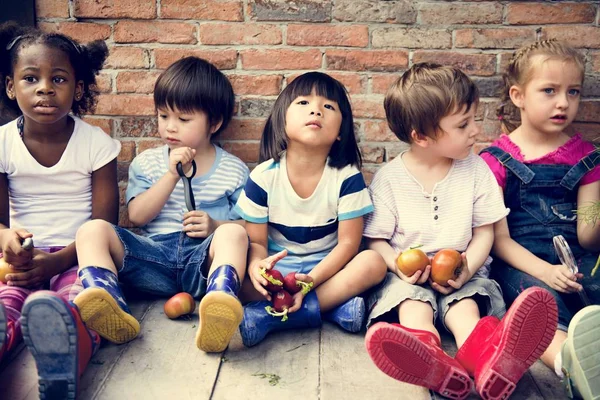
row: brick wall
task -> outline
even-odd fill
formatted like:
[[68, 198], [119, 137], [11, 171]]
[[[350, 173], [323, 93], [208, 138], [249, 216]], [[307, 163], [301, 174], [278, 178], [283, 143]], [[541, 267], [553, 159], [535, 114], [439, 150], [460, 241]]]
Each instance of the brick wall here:
[[[397, 76], [414, 62], [431, 61], [459, 66], [476, 81], [483, 97], [478, 115], [483, 128], [477, 151], [499, 135], [499, 123], [495, 117], [496, 93], [500, 83], [500, 72], [514, 49], [539, 37], [564, 39], [583, 51], [588, 57], [583, 101], [574, 126], [592, 140], [600, 135], [600, 14], [598, 1], [477, 1], [286, 0], [36, 0], [36, 9], [39, 25], [43, 30], [63, 32], [83, 42], [98, 39], [106, 40], [111, 54], [99, 79], [101, 93], [96, 114], [85, 118], [120, 140], [124, 146], [119, 158], [120, 187], [125, 187], [129, 162], [144, 149], [159, 145], [151, 95], [154, 82], [160, 71], [182, 56], [195, 55], [208, 59], [230, 77], [237, 97], [235, 118], [221, 138], [223, 146], [253, 167], [258, 159], [258, 144], [263, 123], [277, 95], [290, 78], [309, 70], [325, 71], [344, 83], [351, 93], [361, 149], [365, 162], [364, 172], [368, 180], [382, 163], [392, 159], [405, 147], [396, 140], [385, 124], [382, 103], [385, 90]], [[124, 215], [122, 223], [128, 225]]]

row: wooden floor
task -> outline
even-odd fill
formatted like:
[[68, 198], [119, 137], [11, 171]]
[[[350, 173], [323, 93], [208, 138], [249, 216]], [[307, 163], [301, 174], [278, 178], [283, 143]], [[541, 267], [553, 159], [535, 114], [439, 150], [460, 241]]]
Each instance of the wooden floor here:
[[[229, 400], [233, 399], [278, 400], [408, 399], [412, 400], [441, 398], [420, 387], [398, 382], [381, 373], [371, 362], [364, 347], [364, 334], [349, 334], [326, 321], [321, 329], [275, 333], [257, 346], [248, 349], [243, 346], [239, 334], [234, 337], [228, 349], [222, 354], [207, 354], [197, 349], [194, 340], [198, 324], [197, 314], [187, 320], [170, 321], [163, 313], [164, 300], [137, 300], [132, 306], [133, 313], [141, 322], [142, 332], [136, 340], [124, 345], [104, 344], [91, 361], [80, 383], [80, 399], [133, 399], [156, 400], [202, 399]], [[0, 368], [0, 400], [38, 399], [37, 378], [34, 360], [26, 347]], [[516, 399], [565, 399], [563, 390], [554, 374], [538, 361], [522, 379], [512, 397]], [[449, 338], [444, 338], [444, 346], [451, 355], [456, 351]], [[471, 398], [478, 398], [474, 392]]]

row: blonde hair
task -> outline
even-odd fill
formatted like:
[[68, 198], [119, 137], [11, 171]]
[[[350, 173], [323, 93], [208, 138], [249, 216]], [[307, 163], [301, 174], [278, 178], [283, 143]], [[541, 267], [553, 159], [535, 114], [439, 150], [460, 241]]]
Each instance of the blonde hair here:
[[400, 140], [407, 143], [411, 143], [411, 132], [414, 131], [421, 135], [436, 138], [438, 132], [441, 119], [466, 105], [468, 111], [472, 106], [476, 107], [479, 101], [479, 93], [475, 84], [458, 68], [430, 63], [417, 63], [396, 80], [388, 90], [384, 102], [386, 117], [389, 127]]
[[534, 57], [540, 55], [545, 57], [542, 62], [552, 59], [557, 59], [562, 61], [574, 63], [581, 72], [583, 78], [585, 67], [585, 58], [581, 53], [572, 47], [562, 42], [552, 39], [535, 42], [519, 49], [513, 54], [503, 75], [503, 84], [500, 95], [500, 103], [496, 114], [501, 122], [502, 128], [505, 133], [510, 133], [518, 127], [520, 117], [518, 108], [514, 106], [510, 98], [509, 92], [511, 87], [515, 85], [523, 87], [532, 79], [535, 65], [531, 62]]

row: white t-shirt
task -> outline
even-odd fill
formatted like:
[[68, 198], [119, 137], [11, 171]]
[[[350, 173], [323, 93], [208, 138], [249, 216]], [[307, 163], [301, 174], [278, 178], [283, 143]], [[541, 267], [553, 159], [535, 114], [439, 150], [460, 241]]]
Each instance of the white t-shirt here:
[[286, 158], [284, 153], [278, 163], [271, 159], [260, 164], [253, 170], [235, 208], [245, 220], [254, 223], [268, 223], [268, 249], [270, 254], [286, 249], [290, 255], [308, 255], [330, 250], [337, 245], [337, 233], [339, 221], [351, 219], [365, 215], [373, 210], [362, 174], [355, 166], [349, 165], [340, 169], [326, 166], [319, 182], [312, 195], [305, 199], [298, 197], [289, 180], [286, 165]]
[[[203, 175], [194, 177], [191, 184], [197, 210], [206, 211], [213, 220], [237, 220], [241, 218], [233, 209], [249, 174], [249, 169], [243, 161], [219, 147], [215, 145], [216, 155], [211, 169]], [[129, 179], [126, 194], [127, 202], [146, 191], [157, 182], [168, 172], [169, 164], [169, 149], [166, 145], [161, 147], [146, 150], [135, 158], [129, 167]], [[188, 212], [185, 201], [183, 181], [179, 180], [164, 206], [156, 217], [141, 229], [146, 236], [151, 236], [181, 231], [183, 227], [183, 215]]]
[[92, 193], [91, 178], [92, 172], [101, 168], [117, 157], [121, 147], [120, 142], [112, 138], [99, 128], [91, 125], [74, 116], [75, 125], [72, 135], [59, 161], [53, 167], [46, 167], [39, 164], [29, 152], [19, 134], [16, 120], [0, 127], [0, 173], [7, 174], [10, 214], [10, 228], [22, 228], [32, 233], [36, 247], [65, 246], [73, 242], [78, 228], [91, 218], [92, 206]]
[[[405, 166], [401, 154], [378, 171], [375, 175], [369, 189], [375, 210], [365, 218], [364, 237], [386, 239], [395, 251], [399, 252], [417, 246], [430, 256], [442, 248], [450, 248], [462, 252], [466, 249], [472, 238], [473, 228], [494, 223], [506, 216], [508, 212], [495, 180], [488, 166], [479, 156], [472, 154], [463, 160], [455, 160], [445, 178], [435, 185], [432, 193], [427, 193]], [[491, 257], [487, 257], [486, 266], [491, 262]]]

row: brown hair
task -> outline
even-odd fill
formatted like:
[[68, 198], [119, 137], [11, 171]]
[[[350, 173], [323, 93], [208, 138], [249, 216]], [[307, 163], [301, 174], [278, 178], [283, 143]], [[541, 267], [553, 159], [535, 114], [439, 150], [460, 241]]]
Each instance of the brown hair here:
[[511, 87], [515, 85], [523, 87], [530, 81], [533, 75], [535, 65], [532, 62], [533, 57], [538, 55], [545, 56], [543, 62], [552, 59], [556, 59], [567, 62], [572, 62], [581, 70], [583, 80], [585, 65], [585, 60], [583, 55], [572, 47], [562, 42], [552, 39], [535, 42], [527, 46], [522, 47], [513, 54], [503, 75], [503, 85], [501, 89], [500, 98], [501, 102], [497, 109], [497, 116], [501, 120], [502, 128], [505, 133], [509, 133], [516, 129], [519, 125], [519, 111], [511, 101], [509, 92]]
[[439, 129], [441, 119], [466, 105], [468, 111], [471, 106], [477, 106], [479, 99], [479, 92], [474, 83], [458, 68], [430, 63], [417, 63], [408, 70], [388, 89], [384, 102], [384, 106], [389, 127], [400, 140], [407, 143], [411, 143], [411, 134], [413, 130], [418, 134], [435, 138]]

